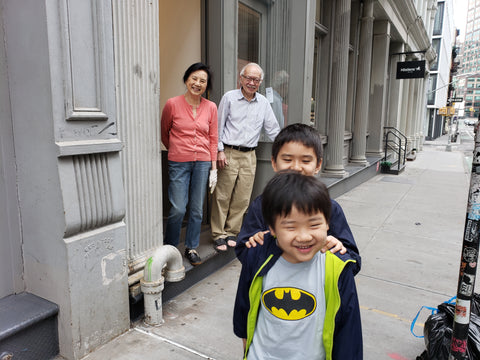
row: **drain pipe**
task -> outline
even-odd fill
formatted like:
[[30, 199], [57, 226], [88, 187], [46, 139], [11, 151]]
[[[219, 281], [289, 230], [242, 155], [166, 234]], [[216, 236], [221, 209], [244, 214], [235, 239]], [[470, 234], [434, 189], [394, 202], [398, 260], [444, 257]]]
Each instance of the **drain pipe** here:
[[[183, 265], [182, 257], [177, 248], [171, 245], [163, 245], [156, 250], [153, 256], [147, 260], [144, 270], [144, 277], [140, 281], [142, 291], [144, 295], [145, 324], [154, 326], [163, 324], [162, 307], [162, 292], [164, 288], [164, 281], [175, 282], [182, 281], [185, 277], [185, 269]], [[162, 271], [165, 266], [165, 272], [162, 277]]]

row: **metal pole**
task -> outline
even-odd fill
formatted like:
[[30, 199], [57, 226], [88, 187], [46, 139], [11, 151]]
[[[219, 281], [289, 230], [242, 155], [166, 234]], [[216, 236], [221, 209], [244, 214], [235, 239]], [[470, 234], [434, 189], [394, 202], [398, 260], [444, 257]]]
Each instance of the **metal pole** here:
[[451, 151], [451, 125], [452, 127], [451, 120], [451, 116], [447, 116], [448, 132], [448, 137], [447, 142], [446, 151]]
[[476, 125], [475, 147], [473, 153], [472, 167], [465, 225], [458, 284], [452, 337], [451, 342], [449, 360], [462, 359], [468, 359], [467, 354], [467, 342], [470, 319], [471, 303], [473, 298], [478, 259], [480, 227], [480, 133], [479, 124]]

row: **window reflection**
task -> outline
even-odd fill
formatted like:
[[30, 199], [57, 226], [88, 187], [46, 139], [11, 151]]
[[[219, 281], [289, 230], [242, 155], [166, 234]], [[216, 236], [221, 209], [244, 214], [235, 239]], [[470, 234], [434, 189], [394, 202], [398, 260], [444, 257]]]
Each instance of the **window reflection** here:
[[316, 12], [315, 21], [318, 23], [322, 24], [323, 22], [323, 0], [316, 0]]
[[259, 63], [259, 55], [260, 23], [261, 15], [257, 12], [244, 4], [239, 3], [238, 12], [238, 70], [239, 70], [248, 63], [252, 62]]
[[289, 123], [287, 122], [288, 110], [288, 89], [289, 75], [286, 70], [280, 70], [275, 73], [271, 84], [272, 86], [272, 92], [273, 102], [271, 103], [273, 110], [281, 128], [285, 127]]
[[435, 101], [435, 93], [434, 89], [436, 89], [437, 79], [437, 74], [431, 74], [430, 77], [428, 93], [427, 104], [430, 105], [434, 105]]
[[444, 3], [438, 3], [437, 7], [437, 11], [435, 17], [433, 33], [433, 35], [441, 35], [442, 33], [443, 21]]
[[[294, 6], [290, 0], [277, 0], [266, 6], [261, 2], [245, 0], [244, 2], [238, 2], [238, 47], [237, 70], [240, 71], [247, 63], [256, 62], [263, 68], [265, 75], [264, 79], [260, 86], [259, 92], [268, 99], [281, 128], [285, 127], [288, 123], [288, 111], [290, 76], [289, 72], [290, 48], [290, 6]], [[259, 141], [264, 142], [271, 142], [263, 133]]]

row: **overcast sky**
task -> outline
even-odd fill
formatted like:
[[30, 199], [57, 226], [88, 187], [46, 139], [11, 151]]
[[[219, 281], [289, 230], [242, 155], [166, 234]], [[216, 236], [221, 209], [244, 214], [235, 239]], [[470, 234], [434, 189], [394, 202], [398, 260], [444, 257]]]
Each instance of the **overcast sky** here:
[[459, 40], [462, 41], [464, 40], [466, 19], [467, 14], [468, 0], [453, 0], [453, 8], [454, 20], [455, 28], [459, 28], [460, 32]]

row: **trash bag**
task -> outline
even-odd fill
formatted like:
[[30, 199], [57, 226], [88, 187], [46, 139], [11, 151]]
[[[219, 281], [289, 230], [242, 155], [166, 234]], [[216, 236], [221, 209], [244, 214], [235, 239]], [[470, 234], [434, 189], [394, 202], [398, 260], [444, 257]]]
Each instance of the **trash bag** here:
[[[455, 308], [455, 304], [443, 303], [438, 306], [438, 312], [429, 316], [425, 323], [424, 330], [424, 338], [426, 347], [426, 351], [416, 358], [419, 360], [448, 360], [453, 329], [454, 316]], [[467, 355], [469, 360], [480, 359], [480, 295], [474, 294], [471, 305], [471, 309], [470, 322], [467, 341]]]
[[473, 298], [471, 305], [471, 312], [479, 316], [480, 316], [480, 294], [474, 293]]

